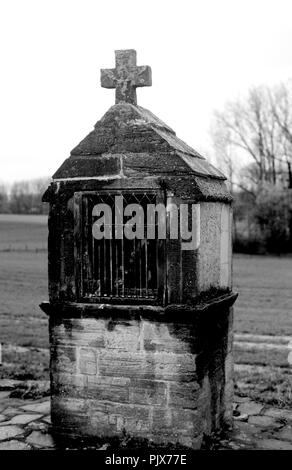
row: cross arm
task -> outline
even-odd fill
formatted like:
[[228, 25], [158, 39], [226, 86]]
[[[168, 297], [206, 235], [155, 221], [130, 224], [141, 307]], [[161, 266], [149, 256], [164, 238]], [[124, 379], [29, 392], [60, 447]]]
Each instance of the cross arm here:
[[116, 87], [115, 69], [101, 69], [101, 77], [100, 75], [101, 82], [101, 86], [104, 88], [109, 88], [111, 89]]
[[136, 69], [137, 75], [136, 73], [135, 86], [137, 87], [152, 86], [152, 76], [151, 67], [147, 66], [138, 66]]

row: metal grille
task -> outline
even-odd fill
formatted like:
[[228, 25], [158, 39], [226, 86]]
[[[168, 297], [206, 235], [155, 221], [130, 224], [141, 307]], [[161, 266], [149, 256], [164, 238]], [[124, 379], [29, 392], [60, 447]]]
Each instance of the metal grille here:
[[[158, 288], [158, 254], [157, 231], [157, 223], [155, 219], [155, 239], [146, 239], [147, 231], [146, 219], [143, 225], [144, 238], [130, 240], [124, 236], [124, 226], [133, 216], [121, 215], [123, 238], [118, 240], [115, 223], [116, 209], [115, 196], [123, 196], [123, 208], [130, 204], [139, 204], [143, 209], [146, 218], [148, 204], [156, 204], [156, 194], [137, 192], [132, 193], [120, 194], [102, 193], [83, 196], [82, 208], [83, 220], [82, 225], [83, 229], [82, 240], [83, 254], [82, 261], [83, 297], [89, 299], [103, 299], [116, 298], [153, 299], [157, 298]], [[112, 239], [104, 239], [98, 240], [93, 237], [92, 230], [93, 224], [99, 217], [93, 215], [94, 206], [101, 203], [106, 204], [111, 208], [112, 218]]]

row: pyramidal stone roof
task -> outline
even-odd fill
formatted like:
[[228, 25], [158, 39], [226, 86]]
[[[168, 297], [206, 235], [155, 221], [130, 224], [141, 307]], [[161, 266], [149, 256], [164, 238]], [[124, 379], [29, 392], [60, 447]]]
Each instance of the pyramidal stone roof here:
[[130, 103], [122, 102], [111, 107], [88, 135], [71, 151], [71, 155], [55, 173], [53, 179], [81, 178], [105, 176], [103, 161], [107, 159], [107, 167], [109, 167], [108, 160], [112, 159], [113, 167], [117, 159], [123, 157], [126, 167], [143, 170], [148, 174], [165, 175], [174, 175], [191, 174], [225, 180], [225, 176], [196, 151], [176, 136], [174, 131], [151, 112], [139, 106]]
[[115, 89], [115, 103], [97, 123], [94, 128], [74, 149], [54, 175], [52, 184], [42, 199], [48, 201], [63, 188], [69, 195], [73, 191], [107, 189], [152, 188], [168, 190], [182, 199], [206, 201], [218, 201], [231, 202], [232, 198], [225, 184], [225, 176], [196, 151], [176, 136], [174, 131], [151, 112], [137, 105], [136, 87], [152, 86], [151, 68], [147, 66], [136, 66], [136, 52], [132, 50], [115, 51], [116, 64], [115, 69], [101, 69], [101, 87]]

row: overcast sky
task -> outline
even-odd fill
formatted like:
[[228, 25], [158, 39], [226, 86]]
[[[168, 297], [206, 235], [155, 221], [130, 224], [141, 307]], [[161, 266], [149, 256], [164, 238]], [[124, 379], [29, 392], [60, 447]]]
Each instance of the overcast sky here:
[[199, 151], [208, 154], [210, 144], [208, 136], [213, 110], [222, 108], [225, 102], [245, 93], [251, 85], [276, 83], [292, 77], [292, 0], [286, 0], [132, 0], [2, 0], [0, 7], [0, 21], [1, 65], [0, 83], [1, 169], [0, 180], [8, 182], [53, 174], [77, 143], [91, 131], [94, 125], [114, 102], [114, 90], [100, 88], [100, 68], [114, 67], [114, 49], [137, 49], [137, 64], [152, 66], [153, 87], [138, 89], [138, 104], [151, 110], [175, 130], [178, 136]]

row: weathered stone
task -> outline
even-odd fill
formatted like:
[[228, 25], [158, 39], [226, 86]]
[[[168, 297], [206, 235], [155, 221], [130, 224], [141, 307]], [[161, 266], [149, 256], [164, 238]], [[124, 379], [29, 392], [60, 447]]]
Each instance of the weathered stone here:
[[201, 206], [201, 227], [200, 229], [202, 233], [208, 233], [208, 236], [202, 237], [200, 245], [198, 265], [199, 287], [200, 291], [208, 290], [212, 287], [219, 288], [220, 284], [220, 239], [221, 215], [222, 205], [214, 202], [205, 202], [200, 204]]
[[[99, 377], [88, 377], [88, 390], [96, 390], [100, 397], [106, 400], [109, 400], [121, 402], [128, 401], [129, 399], [129, 387], [132, 381], [128, 378], [116, 377], [105, 377], [101, 376]], [[116, 397], [116, 400], [113, 398]]]
[[43, 421], [44, 421], [49, 424], [51, 424], [51, 419], [50, 415], [43, 417]]
[[124, 321], [116, 321], [111, 329], [105, 328], [104, 337], [105, 344], [105, 348], [110, 351], [123, 352], [128, 352], [132, 351], [135, 352], [140, 350], [142, 346], [141, 342], [141, 338], [142, 330], [144, 331], [144, 324], [136, 321], [129, 322], [127, 326], [126, 326]]
[[282, 409], [271, 408], [264, 410], [264, 415], [273, 417], [279, 419], [286, 420], [284, 421], [292, 422], [292, 411], [286, 409]]
[[288, 441], [283, 441], [275, 439], [261, 439], [256, 442], [256, 445], [258, 449], [267, 450], [292, 450], [292, 443], [286, 442]]
[[12, 438], [18, 436], [22, 435], [24, 432], [24, 430], [17, 426], [6, 426], [0, 425], [0, 441], [1, 441]]
[[8, 419], [7, 416], [0, 414], [0, 423], [7, 420]]
[[8, 398], [11, 392], [9, 391], [0, 391], [0, 401], [4, 400], [4, 399]]
[[18, 409], [10, 406], [8, 407], [2, 411], [2, 415], [3, 414], [8, 417], [14, 416], [18, 414], [19, 413]]
[[257, 425], [262, 427], [273, 428], [281, 427], [281, 424], [276, 421], [276, 419], [268, 416], [250, 416], [248, 420], [249, 423], [252, 424]]
[[12, 418], [7, 422], [5, 422], [5, 425], [24, 425], [29, 423], [42, 417], [42, 415], [38, 414], [18, 414]]
[[50, 412], [50, 401], [45, 401], [43, 402], [34, 404], [34, 403], [29, 404], [21, 407], [23, 410], [32, 412], [46, 414]]
[[242, 421], [244, 422], [248, 421], [248, 414], [241, 414], [234, 416], [234, 420], [238, 421]]
[[234, 426], [234, 433], [237, 437], [238, 435], [238, 433], [245, 438], [249, 436], [253, 437], [258, 434], [260, 430], [255, 426], [254, 426], [248, 422], [239, 421], [235, 421]]
[[81, 178], [85, 177], [89, 174], [97, 174], [107, 176], [110, 178], [114, 175], [118, 176], [121, 170], [121, 160], [119, 155], [113, 156], [105, 154], [97, 158], [94, 156], [83, 156], [82, 158], [78, 157], [72, 158], [68, 158], [54, 175], [55, 179], [68, 177], [73, 178]]
[[250, 402], [243, 403], [239, 405], [238, 410], [241, 414], [246, 414], [249, 416], [254, 415], [258, 415], [263, 410], [264, 406], [264, 405], [250, 401]]
[[107, 88], [116, 88], [116, 103], [124, 102], [128, 102], [133, 104], [137, 104], [136, 93], [136, 87], [151, 86], [152, 82], [151, 75], [151, 68], [148, 66], [136, 66], [136, 50], [121, 50], [115, 51], [116, 59], [116, 69], [101, 69], [101, 86]]
[[10, 451], [15, 450], [30, 450], [31, 448], [29, 445], [24, 442], [16, 440], [8, 440], [10, 441], [1, 442], [0, 445], [0, 450], [6, 450]]
[[92, 375], [96, 375], [97, 373], [97, 356], [96, 351], [92, 348], [81, 348], [79, 354], [79, 367], [81, 374]]
[[47, 423], [45, 423], [37, 421], [38, 422], [34, 421], [28, 424], [26, 429], [32, 430], [35, 431], [48, 432], [49, 426]]
[[274, 434], [274, 437], [281, 440], [286, 440], [290, 442], [292, 442], [292, 427], [290, 426], [285, 426], [284, 428], [278, 431]]
[[45, 448], [51, 448], [55, 447], [55, 444], [53, 439], [51, 435], [42, 433], [38, 431], [34, 431], [27, 437], [26, 441], [30, 444], [36, 447]]
[[101, 375], [146, 379], [150, 379], [154, 376], [156, 380], [180, 380], [191, 381], [196, 378], [196, 356], [190, 354], [178, 355], [167, 353], [147, 353], [139, 352], [135, 354], [130, 353], [115, 353], [106, 350], [99, 358], [99, 370]]
[[191, 326], [187, 327], [183, 324], [174, 323], [166, 324], [158, 323], [147, 321], [143, 321], [141, 327], [141, 339], [143, 340], [141, 347], [146, 351], [152, 352], [181, 353], [181, 354], [193, 352], [194, 345], [196, 340], [195, 336], [195, 332]]
[[245, 403], [250, 401], [250, 398], [248, 397], [243, 397], [235, 395], [234, 397], [234, 401], [237, 403]]
[[21, 384], [21, 382], [20, 380], [4, 379], [0, 379], [0, 390], [3, 391], [10, 391], [17, 387], [17, 386]]
[[198, 383], [199, 382], [194, 381], [189, 383], [179, 382], [180, 383], [174, 382], [169, 382], [168, 402], [169, 406], [173, 406], [185, 408], [194, 409], [198, 408], [198, 403], [199, 397], [202, 392], [201, 388]]
[[59, 371], [75, 373], [77, 372], [77, 365], [76, 348], [63, 344], [61, 348], [57, 343], [54, 348], [51, 352], [51, 357], [52, 359], [51, 364], [51, 368]]
[[152, 380], [145, 380], [134, 379], [130, 380], [129, 395], [130, 402], [138, 404], [157, 405], [161, 405], [166, 404], [167, 400], [167, 384], [164, 382]]

